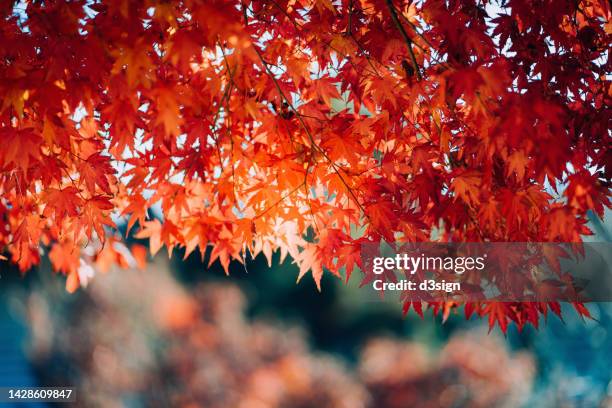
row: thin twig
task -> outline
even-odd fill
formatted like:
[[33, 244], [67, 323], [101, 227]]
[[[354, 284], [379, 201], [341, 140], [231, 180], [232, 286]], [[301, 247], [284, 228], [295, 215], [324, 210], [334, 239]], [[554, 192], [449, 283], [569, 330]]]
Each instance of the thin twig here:
[[392, 18], [396, 26], [400, 32], [407, 46], [415, 72], [419, 81], [422, 79], [421, 73], [412, 47], [412, 41], [406, 32], [398, 17], [397, 12], [393, 4], [392, 0], [386, 0]]
[[364, 208], [359, 201], [356, 195], [342, 175], [339, 170], [339, 168], [335, 163], [319, 145], [315, 141], [309, 129], [306, 125], [301, 115], [293, 105], [291, 101], [286, 97], [273, 73], [271, 71], [260, 52], [254, 45], [253, 48], [262, 63], [267, 74], [273, 82], [281, 98], [286, 102], [288, 107], [294, 112], [301, 126], [304, 130], [313, 148], [319, 152], [327, 160], [334, 172], [338, 177], [362, 212], [367, 215]]

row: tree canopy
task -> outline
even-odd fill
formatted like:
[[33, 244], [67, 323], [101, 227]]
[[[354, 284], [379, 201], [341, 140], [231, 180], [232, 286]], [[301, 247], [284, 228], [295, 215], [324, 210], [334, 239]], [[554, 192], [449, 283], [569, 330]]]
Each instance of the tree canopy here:
[[[426, 0], [409, 2], [392, 0], [76, 0], [4, 1], [0, 6], [0, 245], [8, 258], [24, 272], [39, 263], [42, 251], [48, 249], [53, 268], [67, 275], [70, 291], [84, 283], [82, 269], [93, 262], [123, 262], [128, 255], [115, 226], [123, 218], [139, 238], [149, 238], [150, 250], [184, 248], [186, 254], [210, 248], [210, 262], [219, 260], [226, 270], [230, 262], [263, 253], [270, 260], [274, 251], [290, 256], [300, 267], [299, 277], [311, 273], [318, 287], [324, 271], [348, 279], [360, 261], [361, 243], [383, 241], [581, 241], [589, 210], [601, 216], [609, 202], [612, 161], [609, 108], [612, 95], [610, 49], [612, 30], [610, 2], [603, 0]], [[473, 305], [504, 329], [508, 321], [537, 323], [538, 317], [559, 304]], [[157, 208], [158, 218], [148, 217], [150, 208]], [[136, 247], [136, 259], [142, 260], [142, 248]], [[443, 310], [455, 305], [432, 305]]]

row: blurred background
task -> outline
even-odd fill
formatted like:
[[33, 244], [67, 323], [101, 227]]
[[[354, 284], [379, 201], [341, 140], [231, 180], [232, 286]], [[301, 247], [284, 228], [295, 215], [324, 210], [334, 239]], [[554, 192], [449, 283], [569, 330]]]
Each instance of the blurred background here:
[[[487, 322], [474, 318], [466, 322], [461, 310], [444, 322], [427, 310], [423, 319], [412, 312], [402, 317], [400, 304], [366, 302], [358, 289], [359, 275], [346, 285], [334, 277], [324, 276], [320, 293], [309, 276], [296, 284], [297, 270], [288, 259], [280, 265], [277, 258], [270, 268], [263, 257], [247, 261], [246, 267], [233, 263], [228, 277], [217, 263], [208, 268], [197, 255], [184, 259], [176, 252], [170, 261], [163, 252], [144, 269], [113, 269], [105, 273], [97, 273], [86, 289], [69, 295], [64, 288], [65, 278], [51, 273], [48, 262], [23, 277], [3, 263], [0, 267], [0, 386], [76, 386], [79, 407], [281, 407], [285, 408], [319, 407], [612, 407], [612, 304], [604, 303], [588, 305], [594, 320], [582, 321], [570, 307], [564, 307], [563, 320], [551, 314], [538, 330], [528, 327], [519, 332], [513, 325], [504, 337], [498, 328], [487, 334]], [[597, 233], [591, 241], [610, 241], [610, 227], [594, 218], [591, 225]]]

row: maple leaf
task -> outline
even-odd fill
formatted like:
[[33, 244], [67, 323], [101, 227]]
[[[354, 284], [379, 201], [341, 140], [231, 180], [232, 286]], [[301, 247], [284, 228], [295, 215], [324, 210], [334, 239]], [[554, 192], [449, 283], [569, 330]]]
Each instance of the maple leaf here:
[[467, 205], [475, 205], [479, 203], [479, 198], [481, 179], [481, 173], [474, 171], [464, 171], [454, 178], [452, 185], [453, 190], [457, 195], [457, 197], [463, 200]]
[[376, 78], [371, 80], [366, 89], [372, 96], [375, 100], [382, 104], [384, 102], [388, 101], [395, 108], [397, 108], [397, 98], [395, 92], [394, 92], [399, 84], [393, 82], [386, 78]]
[[373, 227], [381, 234], [385, 235], [390, 243], [394, 240], [390, 232], [394, 230], [393, 224], [396, 219], [392, 203], [385, 201], [381, 201], [369, 205], [366, 210], [367, 213], [370, 218]]
[[116, 96], [115, 102], [104, 106], [101, 111], [104, 118], [111, 126], [109, 131], [111, 136], [111, 144], [116, 147], [121, 154], [126, 147], [133, 148], [135, 139], [135, 132], [141, 121], [138, 111], [139, 105], [138, 99], [130, 96]]
[[408, 314], [410, 310], [411, 305], [413, 309], [423, 320], [424, 316], [422, 308], [422, 302], [418, 301], [412, 301], [410, 302], [404, 302], [403, 310], [402, 310], [404, 315]]
[[4, 127], [0, 130], [3, 143], [3, 147], [0, 151], [1, 164], [3, 167], [12, 165], [24, 172], [28, 170], [31, 160], [41, 160], [40, 147], [40, 143], [41, 137], [29, 129], [18, 131], [18, 130]]
[[151, 221], [145, 221], [142, 225], [141, 230], [134, 236], [137, 238], [149, 238], [149, 243], [150, 251], [153, 256], [161, 249], [163, 243], [162, 242], [161, 234], [162, 232], [162, 225], [160, 221], [155, 219]]
[[308, 271], [311, 271], [315, 283], [318, 290], [321, 291], [321, 282], [323, 271], [320, 258], [318, 255], [320, 249], [317, 244], [308, 243], [299, 255], [296, 260], [300, 268], [299, 274], [297, 279], [298, 283]]
[[494, 228], [499, 219], [499, 211], [498, 207], [499, 203], [495, 199], [491, 198], [486, 202], [483, 203], [479, 211], [479, 216], [482, 222], [482, 223]]
[[508, 161], [507, 175], [510, 175], [511, 173], [515, 173], [518, 179], [521, 180], [524, 178], [527, 167], [529, 163], [529, 159], [522, 150], [518, 150], [509, 156]]
[[337, 162], [343, 159], [352, 167], [357, 167], [362, 155], [359, 153], [363, 150], [360, 144], [351, 138], [346, 138], [339, 135], [334, 135], [331, 137], [325, 138], [321, 146], [329, 150], [329, 157], [333, 160]]
[[148, 54], [146, 43], [142, 40], [128, 46], [122, 45], [112, 52], [116, 58], [111, 71], [112, 74], [117, 74], [125, 70], [126, 74], [127, 84], [130, 88], [135, 88], [140, 84], [146, 87], [150, 87], [152, 73], [154, 68]]
[[328, 107], [332, 107], [332, 99], [339, 99], [340, 97], [338, 90], [335, 84], [329, 81], [319, 80], [314, 82], [314, 91], [317, 96], [323, 100]]
[[239, 252], [241, 248], [240, 243], [231, 239], [231, 234], [227, 230], [220, 234], [225, 236], [225, 238], [220, 238], [215, 244], [211, 253], [208, 266], [210, 266], [218, 258], [226, 274], [229, 274], [229, 264], [232, 259], [241, 259]]
[[82, 216], [79, 220], [84, 227], [87, 235], [91, 236], [92, 229], [96, 231], [97, 235], [100, 240], [104, 241], [105, 235], [104, 226], [111, 228], [116, 228], [115, 224], [110, 217], [110, 212], [114, 207], [114, 206], [107, 197], [99, 196], [95, 196], [88, 200], [84, 205], [82, 211]]
[[50, 188], [46, 190], [44, 194], [47, 202], [47, 204], [43, 212], [43, 216], [50, 216], [52, 212], [58, 220], [68, 216], [75, 216], [79, 214], [79, 209], [83, 200], [78, 196], [79, 192], [76, 187], [67, 187], [62, 189]]
[[201, 58], [201, 52], [203, 45], [198, 39], [197, 34], [193, 32], [180, 30], [182, 31], [176, 31], [169, 41], [170, 43], [170, 52], [167, 53], [167, 58], [183, 72], [188, 72], [190, 64], [194, 61], [199, 61]]
[[503, 302], [489, 302], [484, 306], [483, 314], [488, 315], [489, 333], [497, 323], [504, 334], [508, 333], [507, 332], [508, 324], [509, 307], [507, 303]]
[[89, 191], [95, 191], [96, 186], [100, 187], [105, 194], [112, 194], [109, 182], [109, 175], [113, 174], [114, 170], [109, 162], [110, 157], [102, 155], [100, 152], [93, 154], [85, 160], [79, 163], [79, 170], [81, 177], [85, 182]]
[[158, 114], [155, 123], [163, 126], [166, 134], [170, 136], [178, 136], [181, 132], [180, 127], [183, 123], [176, 91], [168, 87], [161, 87], [154, 90], [155, 101]]
[[338, 252], [338, 263], [345, 266], [345, 281], [348, 282], [351, 276], [355, 266], [362, 267], [362, 261], [360, 247], [359, 242], [355, 245], [342, 245]]

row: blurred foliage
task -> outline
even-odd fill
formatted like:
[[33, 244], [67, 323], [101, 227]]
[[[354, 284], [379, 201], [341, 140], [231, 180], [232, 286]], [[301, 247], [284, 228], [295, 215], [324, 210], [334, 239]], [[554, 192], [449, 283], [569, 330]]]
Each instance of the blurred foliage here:
[[85, 406], [135, 406], [272, 407], [351, 407], [461, 406], [470, 407], [515, 406], [528, 397], [535, 369], [533, 359], [526, 353], [511, 354], [497, 337], [480, 332], [456, 335], [442, 348], [423, 343], [400, 340], [390, 336], [370, 338], [356, 354], [356, 361], [350, 364], [337, 354], [316, 352], [309, 345], [307, 332], [294, 325], [249, 317], [245, 314], [246, 302], [243, 292], [233, 285], [209, 282], [197, 284], [188, 290], [176, 282], [165, 266], [156, 264], [143, 271], [115, 271], [95, 281], [87, 290], [67, 297], [59, 282], [49, 282], [31, 290], [27, 296], [20, 294], [13, 299], [21, 307], [31, 329], [30, 355], [44, 384], [75, 384], [79, 390], [79, 401]]

